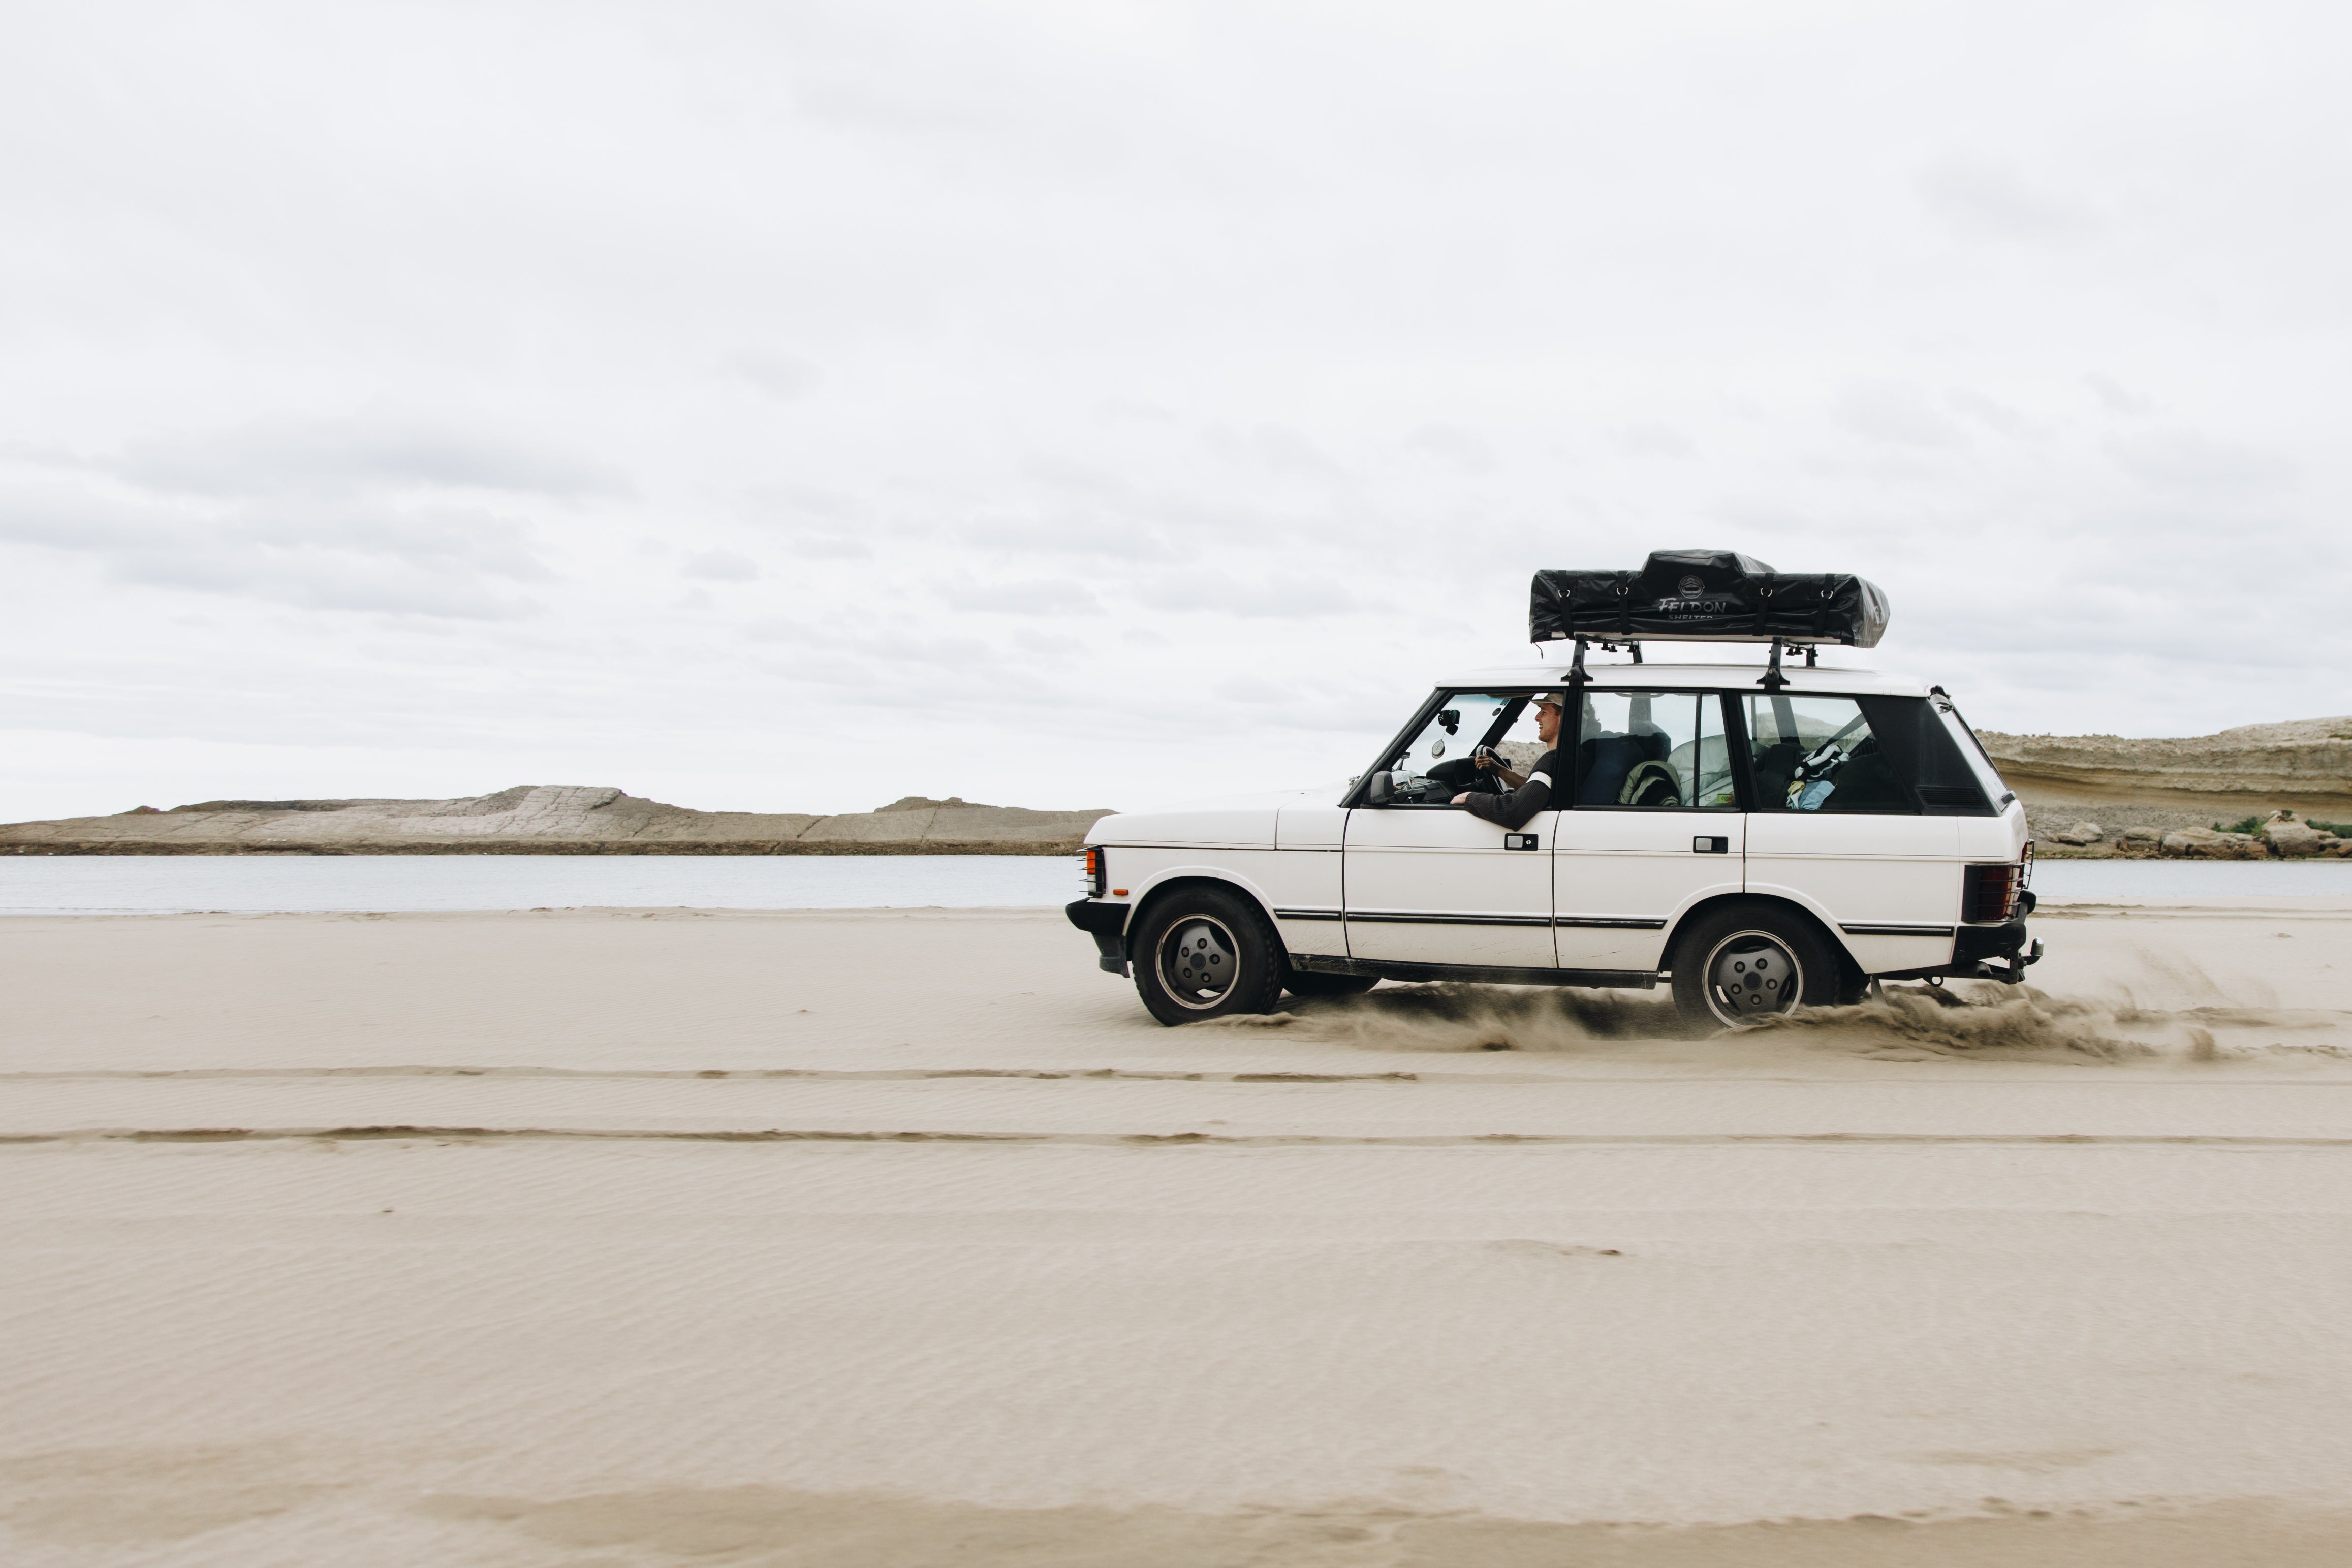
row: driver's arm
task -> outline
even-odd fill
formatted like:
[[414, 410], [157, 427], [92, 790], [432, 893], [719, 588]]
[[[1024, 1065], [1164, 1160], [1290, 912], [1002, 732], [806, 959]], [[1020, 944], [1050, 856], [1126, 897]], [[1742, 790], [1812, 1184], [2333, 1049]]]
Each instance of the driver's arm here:
[[1507, 828], [1516, 830], [1538, 813], [1550, 807], [1552, 790], [1552, 770], [1559, 766], [1557, 752], [1546, 752], [1508, 796], [1466, 792], [1454, 797], [1454, 804], [1463, 806], [1472, 814]]
[[1476, 765], [1481, 771], [1491, 773], [1501, 779], [1507, 787], [1515, 790], [1525, 784], [1526, 777], [1514, 772], [1498, 755], [1479, 755], [1476, 760]]

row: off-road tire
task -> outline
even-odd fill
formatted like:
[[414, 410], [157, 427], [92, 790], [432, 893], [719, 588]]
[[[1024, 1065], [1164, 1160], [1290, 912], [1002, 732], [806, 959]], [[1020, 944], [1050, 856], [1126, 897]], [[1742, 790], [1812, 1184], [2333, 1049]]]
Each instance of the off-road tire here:
[[1374, 987], [1379, 982], [1379, 976], [1306, 972], [1293, 968], [1285, 975], [1284, 988], [1293, 995], [1303, 998], [1343, 996], [1360, 994]]
[[1133, 978], [1143, 1005], [1163, 1025], [1173, 1026], [1242, 1014], [1265, 1014], [1275, 1009], [1288, 966], [1278, 938], [1262, 910], [1245, 896], [1214, 887], [1182, 888], [1153, 904], [1129, 943]]
[[1840, 957], [1811, 921], [1782, 907], [1763, 902], [1726, 905], [1701, 917], [1678, 935], [1671, 958], [1673, 996], [1685, 1023], [1694, 1027], [1714, 1031], [1802, 1005], [1827, 1005], [1838, 1001], [1844, 981]]

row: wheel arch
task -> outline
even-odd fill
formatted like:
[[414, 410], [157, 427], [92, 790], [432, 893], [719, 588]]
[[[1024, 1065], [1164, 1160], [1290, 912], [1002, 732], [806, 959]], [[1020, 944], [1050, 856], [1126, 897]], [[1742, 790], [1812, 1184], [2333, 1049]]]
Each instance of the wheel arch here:
[[1849, 987], [1861, 984], [1867, 978], [1841, 931], [1824, 914], [1794, 899], [1764, 893], [1727, 892], [1699, 900], [1678, 914], [1668, 931], [1661, 952], [1662, 971], [1669, 973], [1674, 954], [1685, 931], [1696, 921], [1729, 906], [1772, 907], [1804, 921], [1818, 932], [1840, 964], [1842, 981]]
[[1271, 900], [1250, 879], [1219, 868], [1174, 867], [1157, 876], [1138, 891], [1123, 934], [1130, 944], [1153, 908], [1167, 898], [1188, 888], [1212, 887], [1242, 894], [1256, 905], [1264, 918], [1276, 953], [1287, 964], [1287, 952]]

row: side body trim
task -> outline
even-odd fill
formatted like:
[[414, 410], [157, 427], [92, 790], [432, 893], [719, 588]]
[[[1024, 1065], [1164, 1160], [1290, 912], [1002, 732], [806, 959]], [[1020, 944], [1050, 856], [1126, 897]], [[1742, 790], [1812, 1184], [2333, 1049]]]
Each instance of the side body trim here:
[[1462, 925], [1489, 927], [1520, 927], [1549, 928], [1552, 922], [1549, 915], [1476, 914], [1414, 911], [1360, 911], [1349, 910], [1343, 916], [1349, 922], [1432, 925]]
[[1433, 981], [1454, 980], [1492, 984], [1654, 989], [1660, 976], [1653, 971], [1577, 970], [1498, 967], [1415, 963], [1400, 961], [1344, 959], [1315, 955], [1292, 955], [1292, 966], [1306, 972], [1365, 975], [1404, 981]]

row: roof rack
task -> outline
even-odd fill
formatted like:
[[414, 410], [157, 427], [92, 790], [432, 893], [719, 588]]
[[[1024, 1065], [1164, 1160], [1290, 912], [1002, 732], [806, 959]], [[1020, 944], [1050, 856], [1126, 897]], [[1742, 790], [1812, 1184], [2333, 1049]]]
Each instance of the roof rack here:
[[[1757, 684], [1775, 692], [1789, 684], [1781, 668], [1783, 649], [1803, 649], [1806, 668], [1818, 668], [1818, 644], [1776, 637], [1770, 639], [1770, 653], [1765, 674]], [[1564, 683], [1570, 689], [1579, 689], [1592, 683], [1585, 661], [1587, 651], [1596, 639], [1579, 635], [1573, 638], [1574, 653]], [[1643, 664], [1641, 641], [1630, 638], [1623, 645], [1631, 651], [1633, 664]], [[1616, 652], [1620, 644], [1602, 640], [1598, 645], [1605, 652]]]

